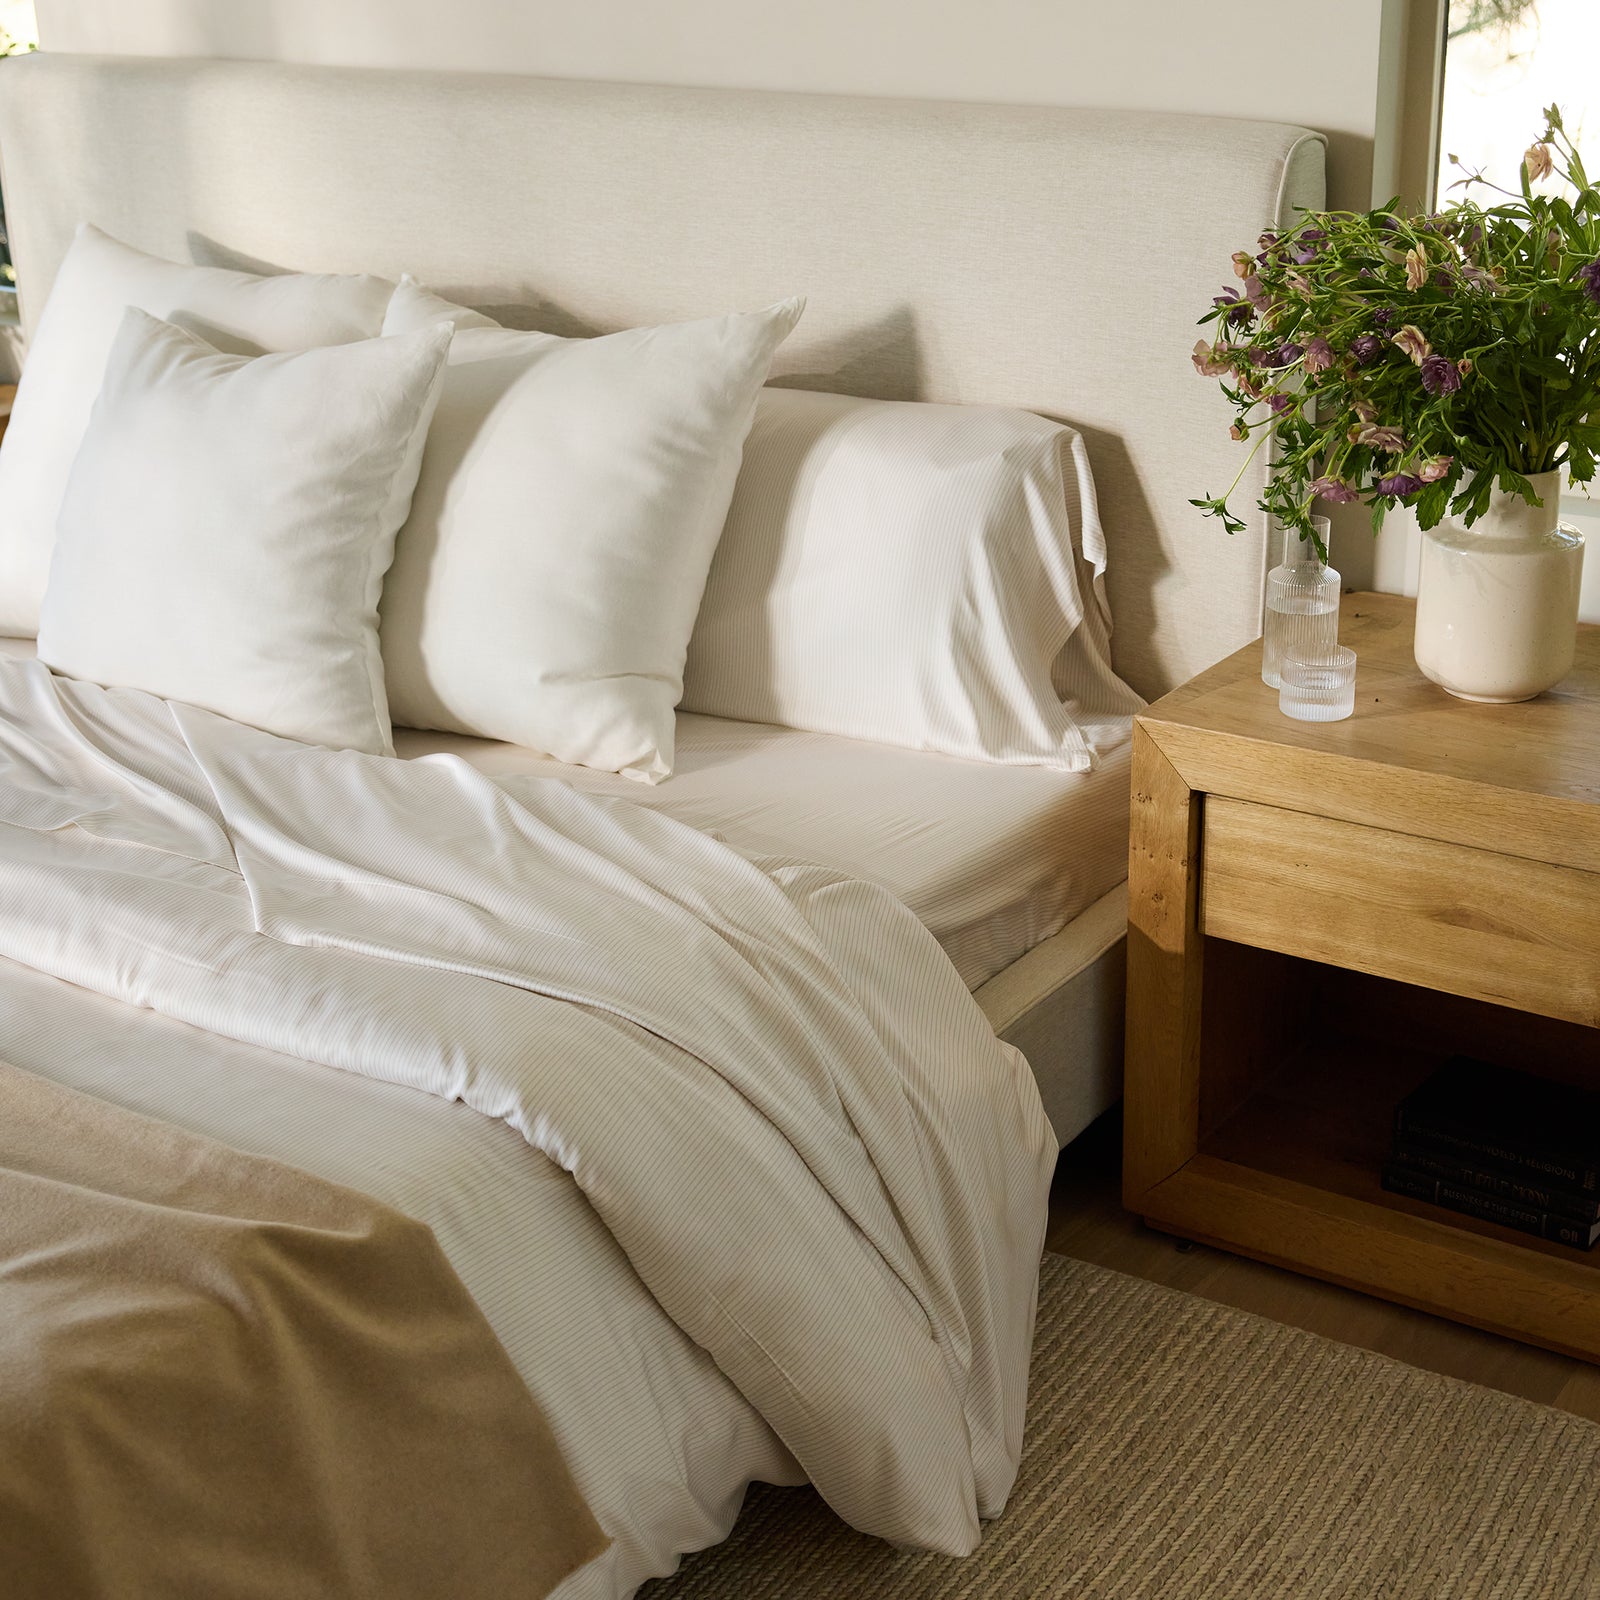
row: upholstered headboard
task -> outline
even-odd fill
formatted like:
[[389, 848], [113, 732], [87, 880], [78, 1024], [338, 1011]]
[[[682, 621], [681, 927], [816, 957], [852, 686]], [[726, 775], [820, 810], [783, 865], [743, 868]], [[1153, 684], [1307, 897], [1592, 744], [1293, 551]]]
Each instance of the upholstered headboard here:
[[[1241, 461], [1220, 396], [1190, 369], [1195, 320], [1227, 275], [1230, 254], [1269, 224], [1323, 201], [1323, 141], [1299, 127], [1219, 119], [213, 61], [101, 58], [41, 53], [0, 67], [0, 168], [26, 327], [33, 324], [76, 223], [85, 218], [150, 251], [221, 264], [402, 273], [520, 324], [571, 334], [757, 306], [799, 291], [810, 297], [806, 318], [780, 354], [777, 381], [869, 396], [1018, 405], [1073, 423], [1088, 439], [1112, 555], [1110, 579], [1120, 671], [1148, 696], [1161, 692], [1259, 632], [1266, 529], [1231, 539], [1186, 502], [1224, 487]], [[1260, 490], [1260, 464], [1241, 483], [1242, 507]]]

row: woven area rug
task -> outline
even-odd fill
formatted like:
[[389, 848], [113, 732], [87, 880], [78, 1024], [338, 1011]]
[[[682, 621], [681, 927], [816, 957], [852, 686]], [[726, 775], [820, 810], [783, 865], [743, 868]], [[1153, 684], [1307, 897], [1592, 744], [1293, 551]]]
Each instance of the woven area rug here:
[[991, 1600], [1016, 1596], [1132, 1600], [1592, 1600], [1600, 1595], [1600, 1425], [1076, 1261], [1045, 1258], [1025, 1458], [1010, 1506], [966, 1561], [899, 1552], [847, 1529], [809, 1490], [754, 1488], [730, 1540], [641, 1592], [649, 1600]]

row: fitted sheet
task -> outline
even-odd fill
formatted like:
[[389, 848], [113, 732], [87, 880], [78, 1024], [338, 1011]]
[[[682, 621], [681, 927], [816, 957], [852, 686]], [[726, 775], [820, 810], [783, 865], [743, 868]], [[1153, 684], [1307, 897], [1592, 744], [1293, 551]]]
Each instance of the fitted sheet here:
[[1127, 877], [1129, 741], [1110, 745], [1094, 770], [1077, 774], [988, 764], [773, 726], [679, 713], [674, 775], [656, 786], [555, 762], [518, 747], [456, 735], [395, 729], [396, 754], [409, 759], [440, 752], [458, 756], [486, 774], [530, 773], [561, 778], [583, 793], [616, 795], [720, 836], [740, 851], [821, 863], [887, 888], [934, 934], [970, 989], [976, 988], [1056, 932]]

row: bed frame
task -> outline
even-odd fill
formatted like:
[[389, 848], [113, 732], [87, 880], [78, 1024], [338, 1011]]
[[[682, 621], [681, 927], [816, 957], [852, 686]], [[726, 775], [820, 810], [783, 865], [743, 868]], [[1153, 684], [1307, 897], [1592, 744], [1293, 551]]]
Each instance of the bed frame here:
[[[1230, 255], [1269, 225], [1323, 203], [1323, 139], [1301, 128], [1225, 119], [217, 61], [42, 54], [6, 62], [0, 77], [0, 166], [25, 330], [32, 328], [77, 221], [87, 218], [146, 250], [215, 264], [412, 275], [507, 322], [570, 335], [704, 315], [806, 293], [808, 312], [780, 353], [775, 382], [877, 397], [1022, 406], [1073, 424], [1088, 439], [1108, 541], [1117, 668], [1152, 698], [1259, 634], [1268, 538], [1260, 518], [1232, 540], [1187, 503], [1225, 486], [1240, 463], [1214, 390], [1189, 369], [1196, 319], [1227, 274]], [[1123, 896], [1119, 889], [978, 992], [992, 1023], [1030, 1056], [1063, 1141], [1120, 1092]], [[1254, 501], [1266, 467], [1259, 458], [1240, 483], [1239, 505]]]

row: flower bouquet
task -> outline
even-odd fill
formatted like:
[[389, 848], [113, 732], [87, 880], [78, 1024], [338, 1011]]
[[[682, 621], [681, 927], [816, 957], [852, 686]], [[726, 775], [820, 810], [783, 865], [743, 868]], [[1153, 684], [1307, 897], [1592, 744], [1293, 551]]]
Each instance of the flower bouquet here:
[[[1533, 480], [1564, 467], [1578, 484], [1592, 480], [1600, 442], [1600, 361], [1600, 198], [1554, 106], [1542, 136], [1525, 154], [1519, 194], [1497, 189], [1475, 172], [1453, 186], [1497, 202], [1468, 198], [1430, 215], [1404, 215], [1395, 201], [1372, 212], [1309, 212], [1289, 231], [1263, 233], [1256, 251], [1233, 256], [1235, 280], [1200, 321], [1215, 329], [1192, 353], [1198, 372], [1218, 378], [1235, 411], [1231, 435], [1258, 450], [1271, 441], [1277, 450], [1260, 508], [1303, 533], [1326, 555], [1311, 523], [1315, 501], [1364, 502], [1372, 508], [1374, 532], [1397, 503], [1412, 506], [1424, 530], [1451, 513], [1468, 527], [1485, 515], [1497, 490], [1537, 507], [1544, 502]], [[1236, 532], [1245, 526], [1229, 508], [1229, 491], [1192, 502]], [[1572, 197], [1534, 188], [1554, 173], [1567, 182]]]

